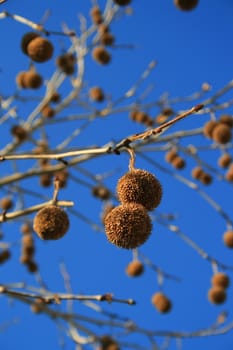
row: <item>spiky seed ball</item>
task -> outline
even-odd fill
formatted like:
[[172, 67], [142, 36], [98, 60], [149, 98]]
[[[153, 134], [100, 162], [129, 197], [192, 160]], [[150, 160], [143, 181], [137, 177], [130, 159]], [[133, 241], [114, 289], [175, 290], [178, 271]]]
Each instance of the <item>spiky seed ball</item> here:
[[192, 169], [192, 173], [191, 174], [193, 178], [199, 180], [203, 173], [203, 169], [199, 166], [196, 167]]
[[21, 40], [21, 48], [23, 52], [23, 53], [27, 55], [28, 54], [27, 49], [28, 45], [30, 42], [32, 40], [40, 36], [39, 35], [39, 34], [35, 32], [26, 32], [28, 33], [24, 34]]
[[92, 51], [92, 55], [93, 59], [99, 63], [99, 64], [104, 65], [108, 64], [111, 60], [111, 56], [109, 52], [102, 46], [97, 46], [99, 47], [95, 47]]
[[40, 74], [33, 70], [32, 70], [25, 72], [25, 74], [23, 76], [23, 82], [24, 88], [27, 88], [36, 89], [40, 88], [43, 82], [43, 80]]
[[229, 287], [230, 281], [229, 277], [224, 273], [220, 272], [219, 272], [215, 274], [214, 275], [211, 280], [212, 285], [215, 286], [219, 286], [226, 289], [227, 288]]
[[151, 233], [152, 227], [151, 220], [146, 210], [142, 205], [135, 203], [127, 203], [129, 204], [120, 205], [111, 210], [104, 220], [105, 229], [106, 235], [109, 241], [115, 245], [122, 248], [129, 249], [133, 249], [138, 247], [142, 245], [148, 238]]
[[212, 137], [214, 141], [220, 144], [224, 144], [228, 143], [231, 139], [232, 137], [231, 128], [226, 124], [220, 123], [214, 128], [213, 132]]
[[21, 142], [25, 140], [28, 136], [28, 134], [24, 127], [20, 125], [14, 125], [11, 129], [11, 131], [10, 129], [12, 135], [17, 139], [17, 141]]
[[56, 177], [59, 182], [59, 188], [63, 188], [66, 187], [68, 178], [69, 176], [69, 172], [65, 169], [62, 170], [57, 172], [55, 172], [54, 176]]
[[9, 197], [3, 197], [0, 201], [0, 206], [2, 210], [8, 210], [12, 208], [13, 206], [13, 202], [11, 198]]
[[156, 292], [152, 297], [151, 301], [152, 303], [158, 311], [162, 313], [166, 313], [170, 311], [172, 307], [172, 303], [171, 302], [165, 294], [161, 292]]
[[131, 277], [136, 277], [142, 275], [144, 271], [144, 266], [141, 261], [135, 260], [134, 260], [127, 265], [126, 270], [126, 274]]
[[96, 86], [94, 87], [92, 87], [89, 91], [89, 95], [90, 99], [92, 99], [94, 101], [98, 102], [102, 102], [104, 99], [105, 98], [103, 90], [100, 87]]
[[174, 0], [175, 6], [180, 9], [184, 11], [188, 11], [192, 10], [197, 7], [197, 6], [199, 2], [199, 0]]
[[63, 209], [59, 207], [54, 205], [50, 205], [38, 211], [38, 212], [34, 218], [33, 224], [33, 228], [40, 238], [44, 240], [55, 240], [59, 239], [65, 235], [68, 230], [69, 226], [69, 219], [67, 213]]
[[131, 2], [131, 0], [112, 0], [119, 6], [125, 6], [130, 4]]
[[174, 168], [182, 170], [180, 169], [183, 169], [186, 165], [186, 164], [185, 160], [181, 157], [177, 155], [172, 161], [171, 163]]
[[225, 289], [219, 286], [213, 286], [213, 287], [209, 289], [208, 294], [208, 298], [211, 303], [216, 304], [221, 304], [225, 302], [226, 298], [226, 294]]
[[225, 232], [223, 236], [223, 240], [225, 245], [230, 248], [233, 248], [233, 230], [229, 230]]
[[211, 175], [209, 173], [203, 172], [202, 173], [199, 179], [200, 180], [202, 184], [207, 185], [211, 184], [213, 179]]
[[53, 47], [52, 43], [48, 40], [44, 38], [40, 37], [36, 37], [30, 41], [27, 47], [27, 53], [32, 60], [36, 62], [41, 63], [48, 61], [53, 55], [54, 48]]
[[218, 122], [214, 120], [210, 120], [206, 122], [203, 127], [203, 134], [208, 138], [212, 138], [213, 131], [218, 124]]
[[145, 170], [140, 169], [136, 169], [128, 172], [119, 179], [117, 185], [117, 189], [116, 189], [119, 200], [122, 204], [134, 202], [134, 203], [138, 203], [142, 205], [148, 210], [152, 210], [157, 207], [160, 203], [162, 198], [162, 187], [160, 182], [154, 175], [149, 172]]
[[223, 123], [229, 126], [229, 127], [233, 127], [233, 117], [232, 115], [224, 114], [222, 115], [221, 115], [219, 119], [220, 123]]
[[232, 160], [232, 158], [230, 154], [226, 153], [225, 153], [219, 157], [218, 162], [219, 167], [223, 168], [227, 168], [230, 164]]

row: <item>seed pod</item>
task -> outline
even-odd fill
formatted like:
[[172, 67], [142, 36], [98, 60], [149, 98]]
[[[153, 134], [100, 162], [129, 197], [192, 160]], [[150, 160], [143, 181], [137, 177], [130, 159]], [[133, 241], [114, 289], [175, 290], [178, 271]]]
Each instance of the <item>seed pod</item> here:
[[69, 226], [69, 219], [67, 213], [63, 209], [59, 207], [54, 205], [49, 206], [45, 207], [38, 212], [34, 218], [33, 224], [33, 228], [40, 238], [44, 240], [55, 240], [59, 239], [65, 235], [68, 230]]
[[114, 44], [115, 38], [111, 33], [105, 32], [106, 33], [102, 33], [100, 37], [100, 40], [101, 44], [106, 46], [110, 46]]
[[124, 175], [118, 180], [117, 189], [116, 189], [119, 200], [122, 204], [134, 202], [134, 203], [138, 203], [142, 205], [148, 210], [152, 210], [157, 207], [160, 203], [162, 198], [162, 187], [160, 182], [154, 175], [149, 172], [145, 170], [140, 169], [136, 169], [128, 172]]
[[103, 90], [99, 87], [95, 86], [97, 87], [92, 87], [89, 91], [89, 95], [90, 99], [92, 99], [94, 101], [98, 102], [102, 102], [104, 99], [105, 98]]
[[31, 70], [26, 72], [25, 73], [23, 76], [23, 82], [24, 88], [27, 88], [36, 89], [40, 88], [43, 82], [43, 80], [40, 74], [38, 74], [35, 70]]
[[131, 2], [131, 0], [113, 0], [115, 4], [117, 4], [119, 6], [125, 6], [130, 4]]
[[226, 180], [230, 182], [232, 182], [233, 180], [233, 164], [232, 162], [229, 166], [229, 167], [225, 175]]
[[172, 161], [171, 163], [174, 168], [182, 170], [180, 169], [183, 169], [186, 165], [186, 164], [185, 160], [181, 157], [177, 155]]
[[127, 265], [126, 270], [126, 274], [131, 277], [136, 277], [142, 275], [144, 271], [144, 266], [141, 261], [135, 260], [134, 260]]
[[23, 52], [23, 53], [27, 55], [28, 54], [27, 49], [29, 43], [34, 39], [40, 36], [39, 35], [39, 34], [35, 32], [26, 32], [28, 33], [24, 34], [21, 40], [21, 48]]
[[197, 7], [197, 6], [199, 2], [199, 0], [174, 0], [175, 6], [180, 9], [184, 11], [188, 11], [192, 10]]
[[43, 301], [44, 300], [38, 299], [36, 299], [35, 302], [32, 303], [30, 307], [31, 311], [36, 314], [41, 313], [43, 310], [43, 308], [45, 304]]
[[91, 8], [90, 13], [90, 17], [91, 17], [94, 24], [98, 25], [102, 23], [103, 21], [103, 19], [101, 11], [99, 7], [97, 6], [95, 6]]
[[176, 150], [174, 149], [169, 150], [168, 153], [167, 151], [165, 155], [165, 159], [168, 163], [172, 163], [172, 162], [178, 155]]
[[209, 174], [205, 172], [202, 172], [201, 176], [200, 174], [200, 178], [199, 180], [203, 183], [201, 184], [207, 185], [211, 184], [213, 179], [212, 180], [212, 176]]
[[213, 286], [213, 287], [209, 289], [208, 294], [208, 298], [211, 303], [216, 304], [221, 304], [225, 302], [226, 298], [226, 294], [225, 289], [219, 286]]
[[216, 126], [213, 131], [212, 137], [214, 141], [220, 144], [225, 144], [229, 142], [231, 140], [232, 136], [231, 130], [229, 126], [225, 124], [221, 123]]
[[135, 121], [139, 123], [146, 123], [148, 121], [149, 115], [145, 112], [137, 110], [133, 110], [133, 112], [132, 110], [129, 117], [134, 121]]
[[194, 168], [193, 169], [191, 174], [193, 178], [199, 180], [201, 177], [203, 173], [203, 169], [199, 166], [198, 166]]
[[52, 57], [54, 49], [52, 43], [48, 40], [39, 36], [30, 41], [27, 47], [27, 53], [32, 60], [36, 62], [41, 63], [48, 61]]
[[232, 158], [230, 154], [226, 153], [225, 153], [218, 159], [218, 163], [219, 167], [223, 168], [227, 168], [230, 164], [232, 160]]
[[116, 341], [111, 337], [107, 335], [103, 335], [105, 336], [102, 336], [100, 341], [101, 345], [101, 347], [97, 350], [120, 350], [120, 349]]
[[233, 230], [229, 230], [225, 232], [223, 236], [223, 240], [225, 245], [229, 248], [233, 248]]
[[5, 249], [1, 251], [0, 252], [0, 264], [2, 264], [6, 262], [6, 261], [10, 259], [11, 255], [11, 254], [10, 250], [6, 249]]
[[220, 123], [222, 123], [228, 125], [229, 127], [233, 127], [233, 119], [232, 115], [222, 114], [224, 115], [221, 115], [219, 119]]
[[18, 142], [21, 142], [25, 140], [28, 136], [28, 134], [26, 130], [20, 125], [14, 125], [11, 129], [11, 134], [15, 137]]
[[106, 200], [110, 198], [111, 197], [111, 193], [110, 192], [105, 186], [101, 185], [97, 185], [92, 188], [92, 192], [93, 196], [94, 196], [102, 200]]
[[26, 235], [31, 233], [32, 232], [32, 228], [31, 225], [27, 222], [25, 222], [25, 223], [21, 225], [20, 230], [22, 234]]
[[50, 102], [55, 103], [59, 103], [61, 100], [61, 95], [56, 91], [54, 92], [53, 93], [50, 98]]
[[99, 63], [99, 64], [104, 65], [108, 64], [111, 60], [111, 56], [109, 52], [102, 46], [97, 46], [99, 47], [95, 47], [92, 51], [92, 55], [93, 59]]
[[213, 286], [217, 286], [221, 287], [225, 289], [229, 287], [230, 281], [229, 277], [224, 273], [219, 272], [215, 274], [214, 274], [211, 280], [211, 282]]
[[39, 179], [40, 181], [40, 185], [43, 187], [47, 187], [51, 186], [52, 182], [52, 175], [50, 174], [42, 174]]
[[141, 205], [136, 203], [127, 203], [129, 204], [120, 205], [111, 210], [109, 214], [106, 217], [104, 222], [106, 235], [109, 241], [119, 247], [127, 249], [133, 249], [143, 244], [148, 238], [151, 233], [152, 227], [151, 219], [147, 213], [146, 209]]
[[203, 134], [208, 138], [212, 138], [213, 131], [218, 124], [218, 122], [214, 120], [210, 120], [206, 122], [203, 127]]
[[41, 109], [41, 113], [43, 117], [48, 118], [52, 118], [55, 114], [55, 110], [48, 104], [46, 105]]
[[13, 206], [13, 202], [11, 198], [9, 197], [3, 197], [0, 201], [0, 205], [1, 209], [5, 211], [11, 209]]
[[27, 72], [25, 71], [21, 71], [17, 74], [16, 78], [16, 82], [19, 87], [24, 89], [25, 87], [26, 89], [25, 81], [24, 79]]
[[172, 303], [171, 302], [167, 297], [166, 295], [161, 292], [156, 292], [152, 297], [151, 301], [152, 303], [155, 307], [160, 313], [166, 313], [170, 311], [172, 307]]
[[63, 188], [66, 187], [68, 178], [69, 176], [69, 171], [68, 173], [67, 169], [62, 170], [57, 172], [55, 172], [54, 176], [56, 177], [59, 182], [59, 188]]
[[31, 260], [32, 261], [30, 261], [26, 264], [27, 266], [27, 268], [30, 273], [34, 273], [38, 271], [38, 266], [35, 262]]
[[75, 56], [71, 53], [65, 53], [65, 54], [58, 56], [56, 60], [56, 64], [60, 70], [64, 73], [68, 75], [72, 75], [74, 73], [75, 69]]

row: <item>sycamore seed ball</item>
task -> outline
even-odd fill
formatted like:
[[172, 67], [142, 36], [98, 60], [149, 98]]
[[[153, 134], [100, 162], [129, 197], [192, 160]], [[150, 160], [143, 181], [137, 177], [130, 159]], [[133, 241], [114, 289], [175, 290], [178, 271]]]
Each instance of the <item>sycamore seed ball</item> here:
[[225, 244], [228, 248], [233, 248], [233, 230], [228, 230], [230, 231], [226, 231], [223, 236], [223, 240]]
[[218, 162], [219, 167], [223, 168], [227, 168], [230, 164], [232, 162], [232, 158], [230, 154], [226, 153], [225, 153], [219, 157]]
[[216, 304], [221, 304], [225, 302], [226, 298], [226, 294], [225, 289], [219, 286], [213, 286], [213, 287], [209, 289], [208, 294], [208, 298], [211, 303]]
[[171, 302], [167, 297], [166, 295], [161, 292], [156, 292], [152, 297], [151, 301], [152, 303], [158, 311], [162, 313], [166, 313], [170, 311], [172, 307], [172, 303]]
[[212, 137], [214, 141], [220, 144], [225, 144], [231, 141], [232, 134], [231, 132], [231, 128], [226, 124], [220, 123], [214, 128], [213, 132]]
[[125, 6], [130, 4], [131, 2], [131, 0], [112, 0], [119, 6]]
[[215, 274], [214, 275], [211, 280], [212, 285], [214, 286], [218, 286], [224, 288], [224, 289], [229, 287], [230, 281], [229, 277], [224, 273], [220, 272], [219, 272]]
[[44, 240], [55, 240], [59, 239], [65, 235], [69, 227], [69, 220], [68, 216], [65, 211], [61, 208], [55, 205], [51, 205], [41, 209], [36, 215], [33, 222], [33, 228], [40, 238]]
[[39, 34], [35, 32], [28, 32], [24, 34], [21, 40], [21, 48], [23, 52], [23, 53], [27, 55], [28, 53], [27, 54], [27, 49], [28, 45], [30, 42], [31, 41], [37, 37], [39, 37]]
[[32, 40], [29, 43], [27, 47], [27, 53], [32, 60], [39, 63], [42, 63], [47, 61], [52, 57], [54, 49], [52, 43], [48, 40], [44, 38], [40, 37], [37, 37]]
[[162, 198], [162, 187], [160, 182], [154, 175], [149, 172], [145, 170], [139, 169], [134, 169], [136, 170], [130, 171], [121, 177], [118, 182], [117, 187], [117, 193], [119, 200], [122, 204], [134, 202], [134, 203], [138, 203], [142, 205], [148, 210], [152, 210], [157, 207], [160, 203]]
[[119, 247], [127, 249], [133, 249], [138, 247], [142, 245], [148, 238], [151, 233], [152, 227], [151, 220], [146, 210], [142, 205], [135, 203], [127, 203], [118, 206], [111, 210], [104, 220], [105, 230], [107, 238], [111, 243]]
[[190, 11], [197, 7], [199, 0], [174, 0], [175, 6], [180, 9], [184, 11]]
[[99, 47], [95, 47], [92, 51], [92, 55], [93, 59], [99, 63], [99, 64], [104, 65], [108, 64], [111, 60], [111, 56], [109, 52], [102, 46], [97, 46]]
[[144, 271], [144, 266], [141, 261], [135, 260], [129, 263], [126, 268], [126, 274], [131, 277], [136, 277], [142, 275]]

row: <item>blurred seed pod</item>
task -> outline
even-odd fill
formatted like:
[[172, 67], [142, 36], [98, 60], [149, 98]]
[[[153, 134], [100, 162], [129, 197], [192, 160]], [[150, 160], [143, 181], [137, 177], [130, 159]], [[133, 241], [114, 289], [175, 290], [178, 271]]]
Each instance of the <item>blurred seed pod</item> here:
[[11, 209], [13, 206], [13, 202], [11, 198], [9, 197], [3, 197], [0, 201], [0, 205], [1, 209], [5, 211]]
[[203, 173], [203, 169], [199, 166], [196, 167], [192, 169], [192, 173], [191, 174], [194, 179], [200, 180], [201, 177]]
[[32, 303], [30, 307], [31, 311], [36, 314], [41, 313], [43, 310], [43, 308], [45, 304], [41, 299], [36, 299], [38, 300], [34, 300], [36, 301]]
[[51, 174], [45, 174], [47, 173], [40, 175], [39, 179], [40, 183], [41, 186], [44, 187], [48, 187], [52, 185], [52, 178], [53, 178]]
[[208, 299], [211, 303], [216, 304], [221, 304], [225, 302], [227, 297], [226, 294], [225, 289], [219, 286], [213, 286], [213, 287], [209, 289], [208, 294]]
[[69, 219], [67, 213], [63, 209], [59, 207], [54, 205], [50, 205], [38, 211], [38, 212], [34, 218], [33, 223], [33, 228], [40, 238], [44, 240], [56, 240], [62, 238], [67, 232], [69, 228]]
[[92, 55], [93, 59], [99, 63], [99, 64], [104, 65], [108, 64], [111, 60], [111, 56], [109, 52], [102, 46], [96, 46], [92, 51]]
[[54, 91], [50, 98], [50, 102], [55, 103], [59, 103], [61, 100], [61, 95], [56, 91]]
[[4, 263], [11, 258], [11, 253], [9, 249], [3, 249], [5, 250], [1, 250], [0, 253], [0, 264], [3, 264]]
[[37, 263], [31, 260], [32, 261], [30, 261], [26, 264], [27, 268], [30, 273], [34, 273], [38, 271], [38, 267]]
[[98, 198], [102, 200], [106, 200], [110, 199], [111, 195], [111, 193], [105, 186], [101, 185], [97, 185], [92, 188], [92, 192], [93, 196]]
[[138, 110], [132, 110], [130, 113], [129, 117], [134, 121], [138, 122], [139, 123], [146, 123], [148, 120], [149, 116], [146, 112]]
[[60, 70], [64, 73], [68, 75], [72, 75], [74, 73], [75, 69], [75, 58], [74, 54], [70, 53], [65, 53], [65, 54], [58, 56], [56, 60], [56, 64]]
[[31, 40], [27, 46], [27, 53], [32, 60], [36, 62], [41, 63], [45, 62], [52, 58], [54, 49], [52, 43], [48, 40], [42, 37], [39, 36]]
[[199, 0], [174, 0], [174, 3], [176, 7], [184, 11], [190, 11], [197, 7], [197, 6], [199, 2]]
[[230, 154], [226, 153], [225, 153], [219, 157], [218, 162], [219, 167], [223, 168], [227, 168], [230, 164], [232, 160], [232, 158]]
[[109, 26], [105, 23], [101, 23], [98, 27], [98, 32], [100, 35], [104, 33], [109, 33], [110, 31]]
[[101, 11], [99, 7], [97, 6], [93, 6], [90, 11], [90, 16], [94, 24], [98, 25], [102, 23], [103, 21], [103, 19]]
[[233, 117], [232, 115], [224, 114], [220, 116], [219, 119], [220, 123], [222, 123], [227, 125], [232, 128], [233, 126]]
[[212, 135], [213, 140], [218, 143], [221, 144], [225, 144], [229, 142], [231, 140], [232, 136], [231, 129], [227, 124], [219, 123], [214, 129]]
[[69, 171], [68, 173], [67, 169], [63, 169], [63, 170], [57, 172], [56, 171], [54, 175], [59, 181], [59, 188], [63, 188], [66, 187], [68, 178], [69, 176]]
[[109, 32], [105, 32], [100, 35], [100, 40], [101, 44], [105, 46], [109, 46], [113, 45], [115, 41], [115, 37], [110, 33]]
[[146, 209], [141, 205], [136, 203], [127, 203], [129, 204], [120, 205], [111, 210], [106, 217], [104, 222], [106, 235], [108, 240], [113, 244], [119, 247], [127, 249], [133, 249], [142, 245], [149, 237], [151, 233], [152, 227], [151, 219], [147, 213]]
[[12, 125], [11, 131], [10, 129], [11, 134], [15, 137], [18, 142], [21, 142], [25, 140], [26, 138], [27, 140], [28, 135], [27, 131], [20, 125], [14, 125], [13, 127]]
[[134, 260], [127, 265], [126, 270], [126, 274], [131, 277], [136, 277], [142, 275], [144, 271], [144, 266], [141, 261], [135, 260]]
[[19, 87], [24, 89], [25, 88], [26, 88], [25, 82], [24, 77], [25, 79], [25, 75], [27, 72], [25, 71], [20, 71], [16, 76], [16, 83]]
[[167, 313], [171, 310], [172, 306], [172, 304], [171, 302], [165, 294], [161, 292], [156, 292], [152, 297], [151, 301], [152, 303], [155, 307], [160, 313]]
[[218, 124], [219, 123], [215, 120], [210, 120], [206, 122], [203, 127], [203, 134], [208, 138], [212, 138], [213, 131]]
[[171, 163], [174, 168], [182, 170], [180, 169], [183, 169], [186, 165], [186, 163], [184, 159], [178, 155], [174, 158], [173, 159]]
[[125, 6], [130, 4], [131, 2], [131, 0], [113, 0], [115, 4], [117, 4], [119, 6]]
[[229, 166], [229, 167], [225, 175], [226, 180], [230, 182], [233, 182], [233, 164], [232, 162]]
[[120, 349], [116, 341], [111, 337], [107, 335], [103, 335], [105, 336], [102, 336], [100, 341], [101, 345], [98, 349], [99, 350], [120, 350]]
[[25, 223], [21, 225], [20, 230], [22, 234], [26, 235], [31, 233], [32, 232], [32, 228], [31, 225], [27, 222], [25, 222]]
[[46, 118], [50, 118], [54, 117], [55, 113], [55, 110], [48, 104], [46, 104], [41, 110], [41, 112], [42, 116]]
[[225, 245], [229, 248], [233, 248], [233, 230], [229, 230], [225, 232], [223, 236], [223, 240]]
[[30, 70], [23, 73], [21, 80], [22, 79], [23, 86], [20, 86], [24, 88], [36, 89], [40, 88], [43, 82], [43, 80], [42, 76], [33, 69]]
[[168, 153], [167, 151], [165, 155], [165, 159], [168, 163], [172, 163], [172, 162], [178, 155], [176, 150], [174, 149], [169, 150]]
[[160, 182], [154, 175], [149, 172], [145, 170], [140, 169], [136, 169], [128, 172], [121, 177], [118, 181], [116, 190], [119, 200], [123, 204], [134, 202], [134, 203], [138, 203], [144, 206], [148, 210], [152, 210], [157, 207], [160, 203], [162, 198], [162, 187]]
[[213, 179], [211, 175], [210, 174], [203, 171], [201, 175], [200, 176], [199, 180], [200, 180], [202, 184], [207, 185], [211, 184]]
[[98, 102], [102, 102], [104, 99], [105, 98], [103, 90], [100, 87], [96, 86], [94, 87], [92, 87], [89, 91], [89, 95], [90, 99], [92, 99], [94, 101]]
[[214, 274], [211, 280], [211, 282], [213, 286], [217, 286], [221, 287], [225, 289], [229, 287], [230, 282], [229, 275], [228, 277], [225, 273], [219, 272], [215, 274]]
[[28, 54], [27, 49], [29, 43], [34, 39], [40, 36], [39, 35], [39, 34], [35, 32], [28, 32], [24, 34], [21, 40], [21, 49], [23, 52], [23, 53], [27, 55]]

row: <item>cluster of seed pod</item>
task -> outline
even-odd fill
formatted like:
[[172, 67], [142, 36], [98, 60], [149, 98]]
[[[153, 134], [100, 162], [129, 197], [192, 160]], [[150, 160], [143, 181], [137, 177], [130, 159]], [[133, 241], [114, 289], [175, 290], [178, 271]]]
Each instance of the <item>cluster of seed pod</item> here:
[[162, 292], [157, 292], [152, 296], [151, 301], [155, 308], [161, 313], [167, 313], [171, 310], [172, 306], [172, 304], [169, 298]]
[[22, 37], [21, 42], [21, 48], [24, 54], [28, 55], [31, 59], [33, 61], [38, 63], [42, 63], [47, 61], [52, 58], [54, 49], [52, 44], [48, 39], [41, 37], [38, 33], [34, 32], [28, 32]]
[[233, 117], [229, 115], [221, 115], [219, 119], [220, 120], [210, 120], [204, 124], [203, 131], [203, 133], [206, 137], [211, 139], [217, 143], [222, 145], [226, 144], [231, 141], [232, 137], [232, 133], [231, 129], [233, 126]]
[[174, 0], [174, 3], [177, 8], [184, 11], [190, 11], [196, 8], [199, 2], [199, 0]]
[[121, 204], [112, 209], [105, 218], [104, 222], [106, 235], [109, 241], [119, 247], [129, 249], [134, 249], [145, 243], [151, 233], [152, 227], [151, 219], [148, 213], [159, 205], [162, 198], [162, 187], [158, 179], [151, 173], [145, 170], [133, 168], [119, 179], [116, 190], [118, 198]]
[[166, 152], [165, 156], [165, 160], [169, 163], [176, 169], [183, 169], [186, 165], [186, 163], [184, 159], [178, 154], [176, 149], [172, 149], [167, 152]]
[[27, 71], [22, 71], [17, 74], [16, 78], [16, 82], [19, 87], [25, 89], [37, 89], [41, 87], [43, 82], [43, 80], [42, 76], [38, 73], [34, 67], [32, 68], [31, 68]]
[[211, 280], [212, 287], [209, 289], [208, 294], [208, 299], [211, 303], [216, 304], [220, 304], [224, 303], [227, 297], [226, 292], [226, 290], [229, 286], [230, 282], [229, 277], [225, 274], [221, 272], [217, 272], [219, 273], [214, 274]]
[[194, 168], [193, 167], [192, 173], [192, 177], [197, 180], [201, 182], [202, 184], [207, 185], [211, 184], [212, 182], [212, 178], [211, 174], [208, 173], [201, 168], [203, 167], [198, 166]]
[[26, 222], [21, 227], [21, 231], [23, 235], [21, 241], [21, 251], [20, 262], [25, 265], [26, 265], [29, 272], [34, 273], [38, 270], [38, 266], [34, 260], [35, 248], [33, 236], [32, 228], [30, 224]]
[[146, 112], [139, 110], [136, 109], [131, 111], [129, 116], [131, 120], [132, 120], [139, 123], [143, 124], [148, 127], [149, 127], [153, 126], [154, 122], [153, 118], [148, 114]]

